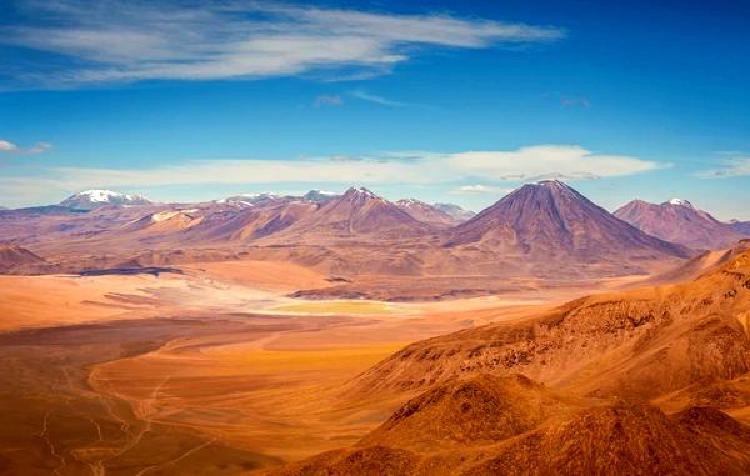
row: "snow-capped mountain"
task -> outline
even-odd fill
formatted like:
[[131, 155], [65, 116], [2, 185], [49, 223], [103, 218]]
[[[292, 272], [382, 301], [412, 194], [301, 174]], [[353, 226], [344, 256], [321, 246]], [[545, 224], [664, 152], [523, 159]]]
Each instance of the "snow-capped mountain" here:
[[217, 201], [217, 203], [230, 203], [248, 206], [253, 206], [262, 203], [264, 203], [282, 198], [280, 196], [270, 192], [263, 192], [261, 193], [249, 193], [234, 195]]
[[642, 200], [634, 200], [615, 211], [614, 215], [649, 234], [662, 239], [697, 249], [722, 249], [730, 246], [743, 237], [741, 232], [733, 226], [719, 221], [707, 212], [696, 208], [687, 200], [674, 198], [660, 204], [649, 203]]
[[148, 205], [152, 203], [140, 195], [123, 194], [119, 192], [108, 190], [100, 190], [88, 190], [77, 193], [60, 202], [61, 206], [73, 209], [82, 210], [90, 210], [109, 205]]

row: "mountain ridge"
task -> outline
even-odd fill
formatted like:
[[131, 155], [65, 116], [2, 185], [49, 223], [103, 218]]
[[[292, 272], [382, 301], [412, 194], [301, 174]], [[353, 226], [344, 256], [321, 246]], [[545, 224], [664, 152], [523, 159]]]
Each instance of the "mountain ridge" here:
[[735, 229], [729, 224], [724, 223], [713, 217], [710, 213], [696, 208], [689, 201], [681, 199], [674, 199], [658, 204], [651, 203], [641, 200], [634, 200], [629, 202], [616, 210], [614, 215], [647, 233], [662, 239], [697, 249], [720, 249], [725, 248], [742, 238], [744, 234]]

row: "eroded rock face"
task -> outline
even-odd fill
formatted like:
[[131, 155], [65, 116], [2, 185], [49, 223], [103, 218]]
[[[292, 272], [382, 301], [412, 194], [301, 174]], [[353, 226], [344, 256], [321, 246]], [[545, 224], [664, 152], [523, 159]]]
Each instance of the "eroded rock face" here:
[[551, 417], [568, 414], [577, 408], [573, 403], [566, 401], [544, 386], [521, 375], [499, 377], [485, 374], [481, 374], [466, 380], [451, 380], [439, 385], [408, 401], [383, 424], [362, 440], [361, 445], [387, 445], [419, 450], [456, 447], [475, 444], [497, 442], [529, 431]]

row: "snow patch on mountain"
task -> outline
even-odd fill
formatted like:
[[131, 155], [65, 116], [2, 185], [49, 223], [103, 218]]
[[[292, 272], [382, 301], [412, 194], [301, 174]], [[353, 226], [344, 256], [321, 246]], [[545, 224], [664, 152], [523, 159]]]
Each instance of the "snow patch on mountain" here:
[[671, 205], [682, 206], [691, 207], [692, 209], [692, 205], [690, 201], [683, 199], [677, 198], [673, 198], [667, 202]]
[[60, 202], [60, 206], [76, 209], [89, 210], [108, 205], [146, 205], [152, 203], [140, 195], [132, 194], [126, 194], [110, 190], [98, 189], [92, 189], [77, 193]]

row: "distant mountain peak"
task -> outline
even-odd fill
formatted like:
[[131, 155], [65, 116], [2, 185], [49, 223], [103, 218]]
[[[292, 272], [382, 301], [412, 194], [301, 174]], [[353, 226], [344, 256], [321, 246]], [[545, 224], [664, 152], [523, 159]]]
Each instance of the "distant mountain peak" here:
[[656, 257], [685, 256], [687, 251], [682, 248], [652, 237], [616, 218], [569, 186], [558, 180], [546, 180], [541, 182], [523, 185], [474, 217], [453, 229], [452, 236], [448, 243], [452, 245], [478, 244], [488, 249], [501, 249], [511, 254], [551, 258], [568, 259], [572, 257], [607, 260], [615, 256], [652, 256]]
[[698, 249], [720, 249], [728, 247], [739, 239], [742, 233], [740, 229], [721, 222], [708, 213], [695, 207], [689, 200], [674, 198], [659, 204], [650, 203], [640, 200], [631, 201], [614, 212], [615, 216], [651, 235], [669, 241]]
[[89, 189], [72, 195], [61, 202], [60, 205], [69, 208], [85, 210], [89, 210], [109, 205], [147, 205], [152, 203], [141, 195], [133, 194], [126, 194], [110, 190], [102, 189]]
[[459, 222], [462, 222], [472, 218], [472, 217], [476, 215], [476, 212], [464, 208], [458, 205], [450, 203], [443, 203], [439, 202], [433, 204], [434, 207], [450, 216], [455, 220]]
[[330, 200], [339, 196], [337, 192], [322, 190], [315, 189], [307, 192], [301, 199], [314, 202], [324, 202]]
[[457, 219], [450, 214], [435, 206], [414, 198], [399, 199], [394, 204], [413, 218], [421, 222], [437, 226], [450, 226], [455, 225], [463, 220]]
[[571, 188], [564, 182], [560, 180], [554, 179], [544, 179], [546, 180], [541, 180], [536, 182], [536, 185], [544, 186], [549, 187], [558, 187]]
[[382, 198], [373, 192], [368, 189], [364, 187], [351, 187], [344, 193], [344, 198], [353, 199], [367, 199], [365, 200], [373, 199], [377, 199], [382, 200]]
[[401, 199], [395, 202], [398, 206], [404, 207], [427, 206], [431, 206], [425, 202], [412, 198], [407, 198], [405, 199]]
[[110, 190], [96, 189], [80, 191], [77, 195], [81, 197], [86, 197], [93, 202], [106, 202], [114, 198], [123, 198], [127, 200], [132, 200], [135, 196], [122, 193]]

